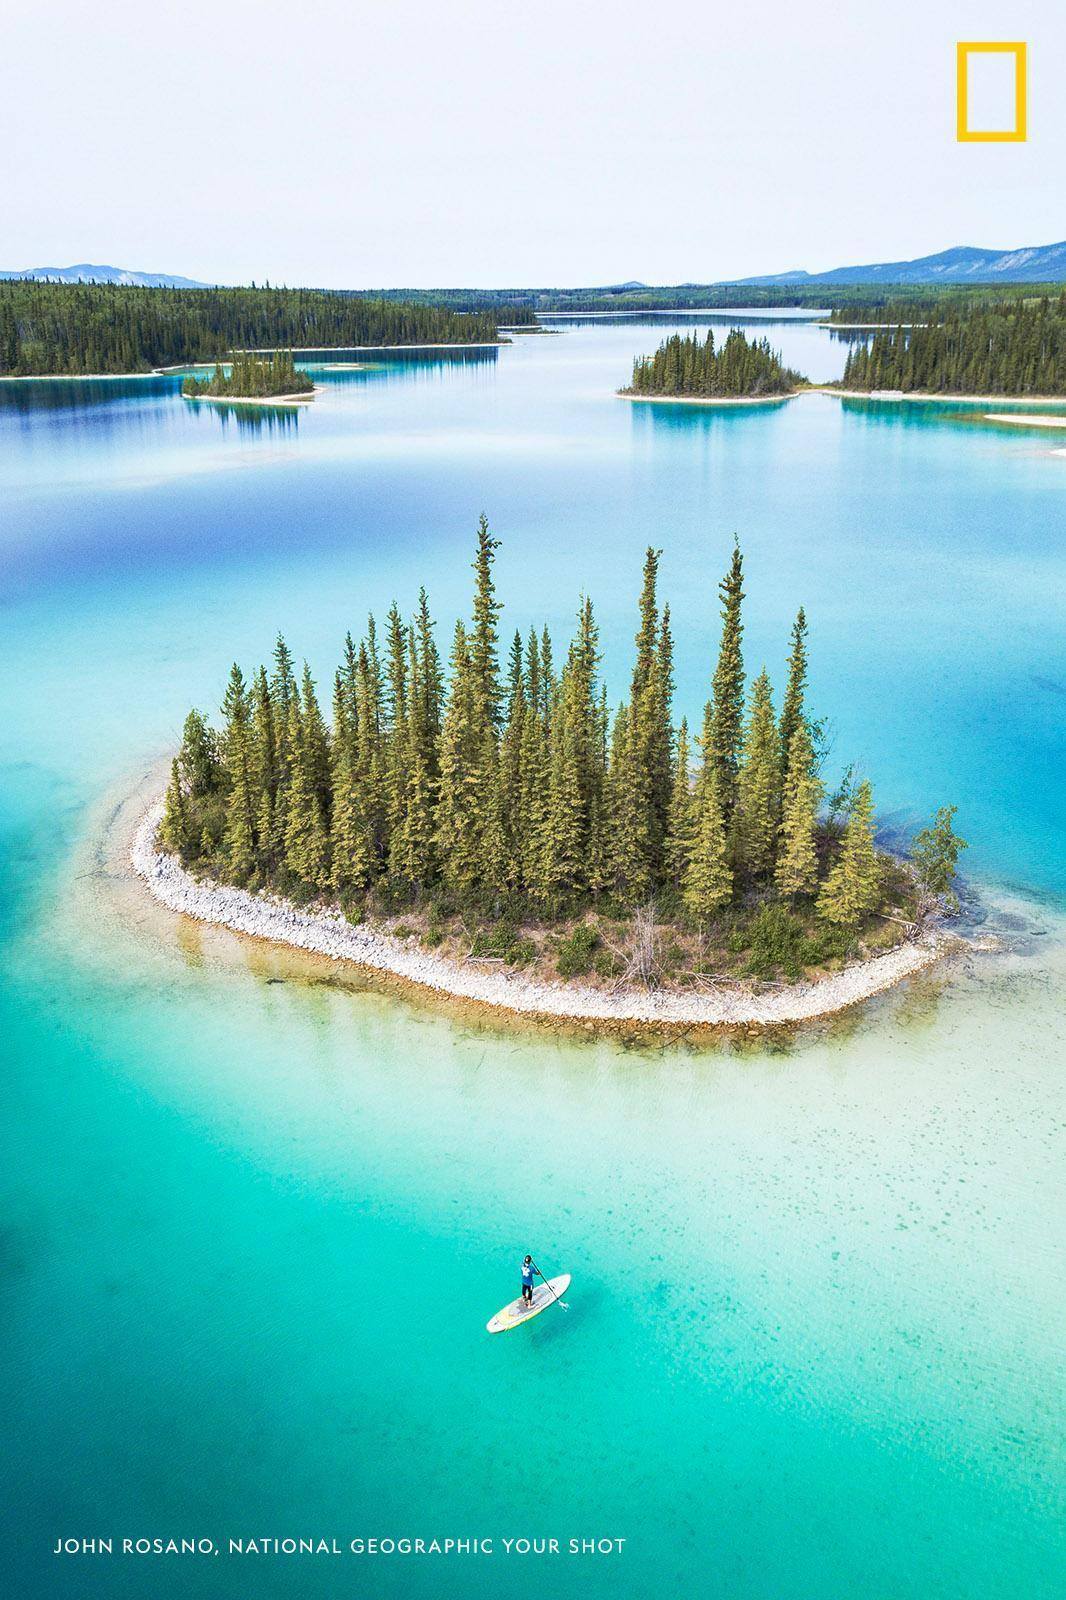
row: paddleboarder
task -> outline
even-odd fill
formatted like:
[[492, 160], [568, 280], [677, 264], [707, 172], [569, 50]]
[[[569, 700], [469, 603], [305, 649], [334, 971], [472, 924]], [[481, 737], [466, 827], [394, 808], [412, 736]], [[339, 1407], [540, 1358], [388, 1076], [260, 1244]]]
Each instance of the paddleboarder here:
[[524, 1258], [521, 1267], [522, 1291], [522, 1298], [528, 1305], [532, 1304], [534, 1281], [535, 1276], [544, 1277], [534, 1265], [531, 1255], [527, 1254]]

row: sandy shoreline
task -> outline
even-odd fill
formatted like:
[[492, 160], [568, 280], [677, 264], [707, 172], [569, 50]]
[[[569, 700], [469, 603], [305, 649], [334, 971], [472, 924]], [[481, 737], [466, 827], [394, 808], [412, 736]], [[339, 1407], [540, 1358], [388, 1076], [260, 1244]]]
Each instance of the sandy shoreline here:
[[648, 394], [633, 394], [622, 391], [617, 392], [616, 397], [632, 402], [663, 404], [689, 404], [713, 406], [752, 406], [784, 403], [789, 400], [797, 398], [806, 391], [796, 390], [785, 394], [764, 396], [738, 397], [689, 396], [683, 395], [672, 396]]
[[273, 396], [242, 396], [230, 395], [182, 394], [182, 398], [187, 401], [197, 403], [203, 402], [228, 405], [233, 404], [271, 406], [284, 405], [296, 405], [312, 401], [322, 391], [318, 385], [311, 390], [299, 393]]
[[1050, 428], [1066, 428], [1066, 412], [1056, 415], [1016, 413], [987, 413], [983, 420], [1020, 426], [1030, 426]]
[[1035, 396], [945, 394], [922, 392], [906, 392], [894, 390], [853, 391], [827, 385], [814, 388], [807, 392], [819, 392], [846, 398], [895, 402], [902, 401], [923, 403], [1002, 404], [1025, 406], [1036, 405], [1066, 405], [1066, 396]]
[[[209, 361], [185, 363], [143, 371], [120, 373], [72, 373], [0, 374], [0, 382], [83, 381], [124, 381], [132, 379], [152, 379], [200, 369], [213, 369], [216, 363]], [[339, 350], [372, 351], [468, 350], [497, 349], [509, 343], [506, 338], [495, 341], [390, 345], [351, 345], [316, 347], [298, 346], [299, 353], [316, 354]], [[229, 353], [272, 353], [293, 347], [260, 347], [253, 351], [233, 351]], [[222, 364], [230, 365], [228, 358]]]
[[163, 810], [163, 800], [156, 798], [137, 824], [129, 853], [131, 865], [156, 900], [171, 911], [257, 938], [392, 975], [442, 995], [528, 1016], [603, 1023], [636, 1022], [686, 1027], [772, 1026], [815, 1020], [843, 1011], [932, 966], [952, 949], [954, 941], [935, 934], [911, 942], [815, 983], [797, 983], [757, 994], [734, 986], [692, 993], [629, 990], [611, 993], [578, 984], [538, 982], [511, 971], [453, 962], [426, 952], [415, 939], [402, 940], [347, 921], [339, 911], [302, 911], [275, 897], [193, 878], [174, 857], [159, 850], [156, 837]]

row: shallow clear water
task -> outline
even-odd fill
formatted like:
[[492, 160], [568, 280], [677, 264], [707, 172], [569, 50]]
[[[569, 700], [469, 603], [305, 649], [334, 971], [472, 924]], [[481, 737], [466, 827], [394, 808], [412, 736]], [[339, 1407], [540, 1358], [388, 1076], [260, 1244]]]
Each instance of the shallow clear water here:
[[[1066, 833], [1062, 803], [1065, 461], [1046, 434], [986, 426], [961, 407], [880, 406], [817, 396], [758, 410], [631, 406], [611, 394], [668, 322], [578, 323], [495, 352], [367, 359], [366, 370], [320, 373], [325, 392], [306, 411], [249, 415], [182, 403], [174, 380], [0, 386], [2, 770], [0, 812], [6, 1114], [0, 1123], [5, 1440], [19, 1483], [2, 1544], [18, 1595], [477, 1594], [538, 1575], [563, 1594], [1054, 1595], [1063, 1558], [1061, 1194], [1054, 1167], [1062, 1104]], [[158, 919], [99, 862], [109, 809], [175, 741], [187, 704], [215, 705], [233, 655], [253, 665], [279, 628], [325, 678], [346, 628], [427, 586], [445, 639], [468, 594], [471, 530], [482, 507], [504, 541], [498, 570], [510, 628], [547, 618], [561, 642], [581, 589], [596, 599], [615, 692], [628, 672], [642, 550], [656, 542], [679, 641], [679, 709], [698, 713], [709, 678], [718, 580], [735, 529], [748, 557], [748, 661], [780, 673], [796, 604], [812, 619], [813, 700], [833, 718], [836, 757], [863, 762], [888, 822], [904, 825], [957, 801], [973, 870], [1019, 949], [883, 1001], [856, 1020], [769, 1046], [635, 1048], [492, 1028], [363, 990], [301, 979], [282, 959]], [[73, 1560], [48, 1555], [57, 1537], [102, 1536], [623, 1536], [625, 1553], [609, 1557]], [[483, 1335], [526, 1247], [575, 1275], [571, 1306], [504, 1340]], [[838, 373], [844, 349], [824, 332], [796, 322], [769, 330], [789, 361], [819, 380]]]

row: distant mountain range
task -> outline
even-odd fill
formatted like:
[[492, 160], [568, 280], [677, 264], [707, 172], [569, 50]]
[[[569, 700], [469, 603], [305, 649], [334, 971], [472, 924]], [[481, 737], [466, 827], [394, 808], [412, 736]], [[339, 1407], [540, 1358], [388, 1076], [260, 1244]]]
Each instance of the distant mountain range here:
[[[896, 284], [1066, 282], [1066, 241], [1005, 251], [965, 245], [911, 260], [863, 264], [813, 273], [800, 269], [777, 274], [722, 280], [708, 288], [730, 284], [756, 287], [833, 285]], [[113, 266], [82, 263], [66, 267], [37, 267], [16, 271], [0, 271], [0, 279], [27, 278], [70, 283], [91, 281], [154, 287], [205, 288], [206, 283], [171, 274], [141, 272]], [[610, 286], [610, 294], [649, 290], [646, 284], [634, 280]], [[416, 291], [419, 299], [426, 292]]]
[[842, 267], [814, 274], [801, 270], [730, 281], [753, 286], [836, 284], [911, 284], [1023, 282], [1057, 282], [1066, 280], [1066, 245], [1065, 241], [1048, 245], [1003, 251], [978, 247], [957, 247], [913, 260]]
[[65, 267], [37, 267], [16, 271], [0, 271], [0, 279], [32, 278], [37, 280], [70, 283], [91, 281], [150, 287], [203, 288], [206, 284], [177, 275], [136, 271], [113, 266], [82, 263]]

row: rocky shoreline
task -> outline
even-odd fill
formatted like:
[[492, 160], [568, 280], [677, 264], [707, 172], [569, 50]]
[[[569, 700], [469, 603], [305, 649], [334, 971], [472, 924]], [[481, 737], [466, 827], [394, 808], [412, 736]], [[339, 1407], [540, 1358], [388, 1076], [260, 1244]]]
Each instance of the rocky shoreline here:
[[386, 973], [444, 995], [524, 1015], [605, 1024], [628, 1022], [684, 1027], [774, 1026], [816, 1020], [850, 1008], [926, 969], [946, 955], [954, 942], [935, 933], [904, 942], [890, 951], [815, 982], [800, 982], [760, 993], [740, 987], [722, 987], [687, 993], [630, 989], [609, 992], [578, 983], [536, 982], [516, 972], [451, 961], [425, 951], [414, 938], [405, 940], [348, 921], [339, 910], [301, 910], [276, 897], [194, 878], [175, 857], [159, 849], [157, 838], [164, 803], [157, 798], [136, 825], [129, 861], [154, 898], [173, 912], [251, 936]]

